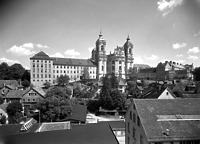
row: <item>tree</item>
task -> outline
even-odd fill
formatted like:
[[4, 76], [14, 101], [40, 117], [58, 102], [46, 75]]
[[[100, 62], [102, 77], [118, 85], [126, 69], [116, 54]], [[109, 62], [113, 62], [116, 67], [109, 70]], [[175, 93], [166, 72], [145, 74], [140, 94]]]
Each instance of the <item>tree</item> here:
[[61, 76], [57, 78], [57, 82], [59, 86], [64, 86], [68, 84], [70, 79], [68, 75], [59, 75]]
[[84, 67], [82, 77], [81, 75], [81, 79], [90, 79], [90, 77], [89, 73], [88, 68]]
[[137, 81], [138, 76], [137, 75], [137, 68], [135, 67], [131, 68], [131, 66], [128, 71], [129, 75], [129, 80], [132, 81]]
[[0, 64], [0, 79], [3, 80], [9, 80], [10, 78], [8, 75], [8, 69], [9, 67], [7, 63], [4, 62]]
[[54, 122], [62, 120], [69, 116], [71, 112], [71, 106], [69, 100], [64, 97], [61, 97], [57, 95], [56, 95], [52, 97], [49, 97], [41, 101], [37, 104], [37, 109], [41, 110], [40, 111], [40, 115], [42, 123], [43, 122]]
[[45, 95], [45, 97], [51, 97], [56, 95], [61, 97], [65, 97], [65, 98], [69, 99], [70, 95], [71, 97], [72, 91], [70, 88], [66, 87], [61, 87], [55, 86], [51, 88], [50, 88]]
[[51, 85], [49, 81], [48, 81], [47, 81], [43, 83], [44, 86], [47, 90]]
[[3, 97], [0, 96], [0, 105], [4, 103], [4, 101]]
[[113, 72], [111, 75], [110, 81], [111, 83], [111, 88], [114, 89], [118, 89], [119, 83], [118, 79], [117, 78]]
[[196, 81], [200, 81], [200, 67], [196, 67], [198, 68], [195, 68], [193, 72], [195, 82]]
[[69, 88], [65, 87], [51, 87], [47, 92], [45, 96], [46, 98], [38, 103], [36, 108], [40, 110], [41, 117], [41, 121], [45, 122], [58, 121], [59, 121], [66, 118], [66, 117], [70, 115], [71, 111], [71, 107], [69, 99], [69, 92], [71, 92], [71, 90]]
[[22, 111], [23, 109], [22, 110], [22, 105], [21, 103], [17, 101], [12, 101], [14, 102], [9, 103], [6, 109], [6, 111], [8, 115], [8, 120], [10, 124], [20, 123], [20, 120], [19, 119], [23, 117]]
[[21, 84], [23, 85], [21, 86], [28, 87], [30, 86], [30, 82], [28, 80], [24, 79]]
[[125, 108], [125, 97], [118, 89], [114, 89], [116, 90], [113, 90], [110, 94], [112, 101], [112, 103], [111, 104], [113, 109], [121, 109], [121, 110]]
[[21, 79], [25, 71], [25, 70], [22, 66], [21, 64], [16, 64], [18, 63], [11, 65], [8, 70], [9, 74], [9, 77], [13, 79], [17, 80]]
[[22, 81], [27, 80], [28, 80], [30, 84], [30, 72], [27, 70], [25, 70], [24, 74], [23, 74], [21, 79]]
[[0, 124], [6, 124], [6, 117], [7, 116], [4, 115], [0, 116]]

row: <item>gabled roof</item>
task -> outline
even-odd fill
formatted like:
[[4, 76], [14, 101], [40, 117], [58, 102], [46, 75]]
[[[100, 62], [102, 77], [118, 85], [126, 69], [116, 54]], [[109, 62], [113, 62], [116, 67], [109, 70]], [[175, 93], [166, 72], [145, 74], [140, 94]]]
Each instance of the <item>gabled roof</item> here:
[[176, 98], [172, 91], [168, 88], [167, 87], [163, 87], [160, 89], [157, 87], [155, 87], [155, 88], [149, 91], [149, 92], [142, 95], [142, 98], [149, 99], [153, 98], [156, 99], [160, 97], [162, 93], [166, 90], [170, 93], [172, 97]]
[[145, 69], [140, 69], [139, 73], [156, 73], [156, 68], [147, 68]]
[[87, 112], [87, 106], [81, 105], [73, 105], [72, 109], [72, 113], [66, 120], [80, 121], [85, 123], [86, 122]]
[[89, 66], [96, 67], [96, 66], [91, 60], [87, 59], [79, 59], [65, 58], [54, 58], [53, 64], [56, 65], [62, 65], [77, 66]]
[[200, 104], [200, 99], [147, 99], [149, 100], [143, 99], [134, 99], [134, 103], [139, 116], [140, 117], [141, 125], [143, 128], [149, 142], [161, 141], [190, 140], [200, 140], [200, 107], [199, 102]]
[[6, 85], [12, 85], [14, 87], [18, 87], [18, 82], [15, 80], [0, 80], [0, 88], [4, 87]]
[[113, 129], [111, 130], [121, 129], [125, 129], [125, 122], [122, 120], [118, 121], [120, 120], [116, 121], [99, 121], [98, 123], [106, 124], [111, 125], [109, 126]]
[[29, 59], [35, 59], [48, 60], [52, 60], [52, 58], [47, 55], [47, 54], [42, 51], [40, 51], [40, 52], [36, 54], [32, 57]]
[[6, 109], [9, 103], [5, 103], [0, 105], [0, 109], [1, 109], [6, 112]]
[[31, 87], [33, 88], [29, 88], [26, 90], [25, 91], [23, 94], [24, 95], [30, 91], [32, 90], [36, 92], [43, 97], [45, 97], [43, 96], [47, 93], [40, 87]]
[[22, 98], [23, 94], [27, 91], [25, 90], [9, 90], [7, 94], [6, 93], [6, 98]]
[[67, 143], [74, 144], [118, 144], [118, 142], [113, 133], [111, 129], [108, 125], [84, 125], [86, 126], [78, 127], [73, 129], [67, 130], [60, 130], [47, 132], [35, 133], [28, 133], [21, 135], [16, 135], [4, 136], [0, 137], [1, 141], [3, 141], [3, 143], [25, 144], [56, 144], [54, 143], [65, 144]]

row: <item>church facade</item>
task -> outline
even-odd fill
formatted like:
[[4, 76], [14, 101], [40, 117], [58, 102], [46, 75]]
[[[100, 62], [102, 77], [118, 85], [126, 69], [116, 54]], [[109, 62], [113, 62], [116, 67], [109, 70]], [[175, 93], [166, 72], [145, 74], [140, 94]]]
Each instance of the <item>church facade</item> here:
[[75, 81], [80, 80], [81, 76], [83, 75], [84, 69], [88, 69], [87, 70], [90, 76], [90, 79], [100, 79], [107, 74], [115, 73], [116, 76], [119, 76], [125, 79], [129, 78], [128, 77], [128, 71], [130, 67], [133, 67], [134, 58], [133, 57], [133, 45], [130, 40], [129, 35], [125, 43], [122, 47], [118, 47], [114, 49], [114, 52], [107, 55], [106, 52], [106, 41], [103, 37], [102, 33], [100, 31], [99, 37], [96, 42], [95, 48], [92, 51], [92, 55], [90, 59], [82, 59], [64, 58], [50, 57], [45, 53], [42, 51], [30, 58], [31, 78], [31, 83], [35, 86], [43, 86], [44, 83], [48, 81], [52, 84], [56, 84], [57, 78], [61, 75], [68, 75], [70, 79], [70, 81]]

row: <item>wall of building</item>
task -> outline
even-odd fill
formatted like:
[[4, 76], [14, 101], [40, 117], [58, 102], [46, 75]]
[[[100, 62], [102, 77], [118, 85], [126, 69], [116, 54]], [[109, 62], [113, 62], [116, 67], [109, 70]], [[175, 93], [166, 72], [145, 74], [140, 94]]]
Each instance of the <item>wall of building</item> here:
[[138, 114], [134, 105], [133, 102], [132, 102], [129, 107], [126, 114], [125, 123], [126, 128], [125, 139], [125, 143], [128, 144], [148, 144], [148, 142], [143, 128], [140, 121]]

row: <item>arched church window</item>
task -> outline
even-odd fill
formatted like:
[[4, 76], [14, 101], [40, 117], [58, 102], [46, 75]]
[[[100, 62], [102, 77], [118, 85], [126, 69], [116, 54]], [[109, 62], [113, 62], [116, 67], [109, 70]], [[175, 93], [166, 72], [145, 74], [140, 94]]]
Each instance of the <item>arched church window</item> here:
[[133, 50], [129, 49], [129, 53], [132, 53], [132, 51]]

